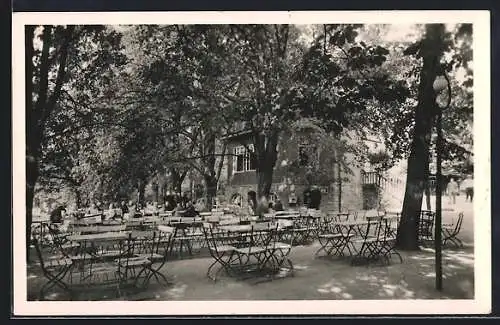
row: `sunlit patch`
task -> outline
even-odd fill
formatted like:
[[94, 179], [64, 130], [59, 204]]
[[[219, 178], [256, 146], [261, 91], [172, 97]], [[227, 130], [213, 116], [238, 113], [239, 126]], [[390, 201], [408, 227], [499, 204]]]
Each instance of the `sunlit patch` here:
[[329, 290], [322, 288], [318, 288], [317, 291], [321, 293], [325, 293], [324, 294], [331, 292]]
[[342, 292], [342, 289], [338, 287], [333, 287], [329, 290], [334, 293], [338, 293]]
[[170, 296], [175, 298], [179, 298], [183, 296], [186, 290], [187, 286], [186, 284], [181, 284], [183, 285], [177, 285], [169, 289], [166, 293]]
[[342, 298], [347, 299], [352, 299], [353, 297], [351, 294], [347, 293], [342, 293]]
[[468, 266], [474, 266], [474, 258], [473, 254], [463, 253], [446, 253], [444, 257], [445, 257], [445, 260], [454, 262]]
[[369, 277], [365, 275], [362, 276], [358, 277], [357, 278], [357, 279], [362, 281], [366, 281], [370, 280], [370, 277]]
[[405, 290], [404, 293], [404, 297], [407, 298], [412, 298], [414, 297], [414, 293], [413, 291]]
[[296, 270], [304, 270], [309, 268], [309, 266], [303, 265], [294, 265], [293, 269], [294, 268]]
[[29, 274], [27, 277], [27, 279], [32, 279], [37, 278], [40, 276], [33, 274]]

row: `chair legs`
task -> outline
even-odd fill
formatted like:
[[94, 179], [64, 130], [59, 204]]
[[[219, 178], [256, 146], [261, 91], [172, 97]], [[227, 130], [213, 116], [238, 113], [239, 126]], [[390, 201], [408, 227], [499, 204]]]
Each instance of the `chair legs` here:
[[452, 243], [455, 247], [460, 248], [461, 248], [464, 246], [462, 241], [458, 238], [456, 233], [452, 232], [447, 229], [443, 229], [443, 234], [442, 245], [445, 246], [448, 242]]

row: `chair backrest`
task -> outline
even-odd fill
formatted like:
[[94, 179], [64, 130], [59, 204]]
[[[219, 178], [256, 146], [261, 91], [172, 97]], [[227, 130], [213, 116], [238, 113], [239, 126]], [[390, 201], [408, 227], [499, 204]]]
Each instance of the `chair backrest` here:
[[369, 219], [367, 224], [366, 226], [365, 239], [366, 237], [379, 238], [381, 235], [381, 231], [382, 233], [384, 223], [381, 218], [372, 218], [374, 219]]
[[237, 233], [233, 233], [227, 230], [221, 229], [216, 228], [209, 223], [203, 223], [203, 231], [205, 238], [207, 244], [211, 255], [218, 258], [219, 254], [218, 248], [222, 245], [232, 245], [233, 238], [237, 238]]
[[460, 232], [462, 225], [464, 216], [463, 212], [460, 212], [458, 218], [457, 223], [456, 221], [455, 228], [453, 234], [456, 235]]
[[43, 272], [45, 273], [46, 271], [44, 260], [44, 257], [41, 249], [41, 245], [38, 236], [34, 236], [32, 240], [39, 262]]
[[157, 232], [159, 244], [159, 247], [162, 248], [165, 254], [169, 251], [170, 246], [172, 243], [173, 235], [175, 231], [175, 228], [170, 226], [164, 225], [157, 225], [156, 228], [157, 228]]

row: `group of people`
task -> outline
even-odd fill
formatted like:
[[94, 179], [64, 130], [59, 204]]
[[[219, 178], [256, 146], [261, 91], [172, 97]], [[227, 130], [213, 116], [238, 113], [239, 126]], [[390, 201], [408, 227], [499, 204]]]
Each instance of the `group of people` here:
[[460, 184], [454, 179], [456, 178], [451, 178], [449, 183], [447, 185], [446, 191], [448, 195], [450, 204], [456, 204], [456, 196], [459, 195], [460, 189], [464, 189], [466, 196], [465, 201], [473, 202], [474, 191], [473, 180], [472, 175], [468, 175]]
[[[278, 198], [270, 203], [266, 197], [267, 196], [261, 196], [258, 202], [257, 197], [255, 191], [249, 191], [247, 197], [249, 212], [254, 215], [263, 216], [263, 214], [268, 213], [271, 209], [274, 211], [283, 211], [284, 209], [283, 202]], [[315, 209], [319, 209], [321, 201], [321, 191], [317, 188], [309, 188], [304, 191], [304, 197], [303, 204], [308, 208]], [[296, 198], [295, 194], [293, 192], [294, 198], [288, 202], [290, 207], [296, 207], [300, 205], [300, 201]]]

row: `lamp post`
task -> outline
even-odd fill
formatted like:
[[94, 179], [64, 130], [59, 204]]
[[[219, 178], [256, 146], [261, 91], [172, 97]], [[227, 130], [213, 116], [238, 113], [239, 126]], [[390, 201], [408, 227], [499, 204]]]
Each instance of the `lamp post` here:
[[442, 290], [442, 213], [442, 168], [441, 170], [442, 159], [441, 155], [442, 151], [442, 111], [450, 106], [451, 98], [451, 84], [444, 70], [440, 69], [440, 70], [433, 84], [433, 88], [437, 99], [437, 95], [445, 89], [448, 89], [448, 96], [446, 106], [444, 107], [439, 106], [436, 99], [437, 116], [436, 127], [437, 131], [436, 150], [436, 204], [435, 227], [435, 238], [434, 242], [435, 248], [436, 289], [440, 291]]

